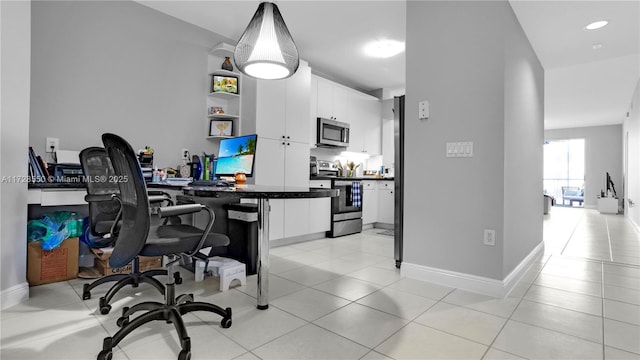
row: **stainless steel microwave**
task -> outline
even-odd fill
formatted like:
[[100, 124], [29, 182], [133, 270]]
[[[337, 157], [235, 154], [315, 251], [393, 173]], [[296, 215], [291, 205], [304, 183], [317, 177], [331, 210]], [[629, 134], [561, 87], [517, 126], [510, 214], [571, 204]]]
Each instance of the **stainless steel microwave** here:
[[322, 118], [317, 118], [317, 147], [348, 147], [349, 143], [349, 124], [330, 119]]

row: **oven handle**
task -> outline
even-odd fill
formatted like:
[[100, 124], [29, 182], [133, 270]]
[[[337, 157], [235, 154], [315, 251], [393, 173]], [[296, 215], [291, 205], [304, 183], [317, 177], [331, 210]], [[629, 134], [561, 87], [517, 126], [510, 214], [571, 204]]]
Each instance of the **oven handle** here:
[[350, 186], [355, 182], [361, 183], [362, 182], [357, 180], [351, 181], [347, 181], [342, 180], [338, 181], [334, 181], [334, 186]]

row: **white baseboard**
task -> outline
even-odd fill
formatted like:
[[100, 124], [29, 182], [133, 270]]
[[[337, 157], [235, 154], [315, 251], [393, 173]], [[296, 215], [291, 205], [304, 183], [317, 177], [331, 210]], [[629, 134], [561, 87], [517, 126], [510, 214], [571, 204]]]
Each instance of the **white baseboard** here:
[[0, 291], [0, 304], [1, 310], [11, 307], [25, 301], [29, 298], [29, 286], [27, 282], [25, 282], [14, 286]]
[[513, 288], [535, 261], [538, 256], [542, 255], [544, 248], [544, 242], [540, 242], [514, 269], [502, 280], [498, 280], [474, 275], [403, 262], [401, 266], [401, 275], [409, 278], [474, 292], [498, 298], [503, 298], [507, 296]]

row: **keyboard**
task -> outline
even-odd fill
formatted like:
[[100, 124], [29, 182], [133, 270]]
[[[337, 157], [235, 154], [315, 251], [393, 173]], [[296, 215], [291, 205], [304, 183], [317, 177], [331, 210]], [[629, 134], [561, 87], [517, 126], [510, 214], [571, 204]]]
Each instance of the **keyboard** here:
[[228, 182], [229, 181], [218, 179], [214, 179], [216, 180], [195, 180], [188, 184], [191, 186], [195, 186], [214, 187], [228, 187], [232, 185]]

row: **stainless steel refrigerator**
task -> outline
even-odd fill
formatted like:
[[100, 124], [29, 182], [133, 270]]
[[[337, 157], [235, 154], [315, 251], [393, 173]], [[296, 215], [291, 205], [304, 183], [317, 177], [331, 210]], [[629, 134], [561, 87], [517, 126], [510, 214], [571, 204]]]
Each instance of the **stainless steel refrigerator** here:
[[394, 254], [396, 267], [400, 269], [403, 258], [403, 217], [404, 207], [403, 200], [404, 178], [404, 134], [405, 102], [405, 95], [394, 98], [394, 196], [395, 200], [394, 209]]

